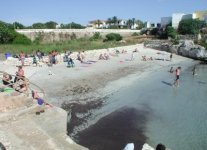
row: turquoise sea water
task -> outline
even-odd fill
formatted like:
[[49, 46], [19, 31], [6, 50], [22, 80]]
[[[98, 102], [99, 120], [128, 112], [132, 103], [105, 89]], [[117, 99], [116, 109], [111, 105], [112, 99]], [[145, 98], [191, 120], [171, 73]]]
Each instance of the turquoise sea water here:
[[158, 143], [161, 142], [165, 144], [173, 150], [207, 150], [207, 87], [207, 66], [201, 65], [197, 69], [197, 74], [199, 75], [193, 76], [191, 74], [191, 68], [184, 71], [181, 76], [181, 82], [180, 87], [176, 88], [169, 86], [161, 85], [157, 86], [157, 91], [153, 92], [151, 96], [157, 99], [152, 98], [147, 102], [152, 110], [152, 115], [151, 115], [147, 124], [147, 130], [146, 134], [149, 138], [148, 142], [154, 146]]
[[114, 101], [118, 101], [121, 103], [126, 102], [129, 107], [133, 107], [144, 110], [149, 112], [145, 130], [145, 134], [148, 138], [147, 142], [155, 148], [158, 143], [162, 143], [173, 150], [207, 150], [207, 65], [201, 65], [197, 67], [197, 75], [195, 76], [192, 75], [192, 67], [187, 68], [181, 72], [180, 83], [180, 87], [174, 87], [171, 85], [174, 81], [175, 76], [164, 69], [152, 74], [152, 76], [145, 77], [144, 81], [140, 82], [140, 81], [135, 82], [134, 85], [125, 90], [118, 93], [113, 97]]
[[137, 81], [131, 86], [122, 91], [120, 91], [111, 97], [114, 106], [122, 105], [124, 102], [128, 107], [132, 107], [149, 112], [147, 117], [148, 119], [145, 130], [145, 134], [148, 138], [147, 142], [155, 148], [158, 143], [162, 143], [173, 150], [207, 150], [207, 65], [199, 65], [196, 70], [197, 70], [197, 75], [195, 76], [192, 75], [192, 68], [194, 67], [185, 68], [182, 70], [180, 78], [180, 87], [175, 87], [171, 86], [175, 79], [175, 75], [170, 73], [164, 68], [141, 79]]
[[[175, 75], [168, 72], [169, 68], [163, 68], [151, 73], [136, 80], [133, 84], [122, 89], [110, 96], [107, 101], [106, 108], [105, 106], [97, 111], [96, 115], [100, 116], [105, 113], [107, 115], [84, 134], [96, 137], [103, 137], [103, 132], [107, 138], [102, 138], [98, 141], [89, 141], [88, 145], [101, 145], [101, 142], [107, 139], [114, 140], [114, 146], [117, 143], [117, 149], [122, 149], [124, 144], [131, 142], [135, 142], [135, 150], [140, 150], [140, 144], [144, 141], [138, 139], [147, 137], [147, 143], [155, 148], [158, 143], [163, 143], [172, 150], [207, 150], [207, 73], [207, 65], [201, 65], [197, 67], [197, 76], [192, 75], [192, 67], [182, 68], [180, 79], [180, 87], [174, 87], [170, 84], [174, 83]], [[111, 126], [117, 123], [117, 117], [124, 123], [120, 123], [118, 126]], [[128, 115], [117, 115], [117, 109], [118, 113], [124, 111]], [[115, 138], [114, 134], [118, 137], [123, 136], [122, 140]], [[133, 109], [137, 113], [130, 113]], [[115, 150], [112, 146], [109, 150]], [[133, 123], [133, 128], [129, 127]], [[120, 128], [115, 134], [116, 129]], [[117, 140], [121, 140], [118, 144]], [[127, 133], [125, 130], [127, 127]]]

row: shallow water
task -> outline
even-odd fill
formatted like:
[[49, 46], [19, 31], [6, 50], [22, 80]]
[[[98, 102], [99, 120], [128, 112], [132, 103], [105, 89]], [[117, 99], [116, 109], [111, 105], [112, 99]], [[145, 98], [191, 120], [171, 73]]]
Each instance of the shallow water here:
[[[134, 138], [126, 142], [131, 142], [135, 143], [135, 149], [140, 150], [140, 144], [143, 144], [145, 141], [155, 148], [158, 143], [162, 143], [173, 150], [193, 150], [197, 149], [202, 150], [207, 149], [207, 122], [206, 118], [207, 114], [207, 66], [202, 65], [197, 68], [198, 75], [194, 76], [192, 74], [192, 68], [183, 68], [181, 74], [180, 83], [180, 87], [173, 87], [172, 84], [174, 81], [174, 74], [167, 72], [166, 68], [161, 69], [156, 72], [154, 72], [149, 76], [142, 77], [136, 81], [129, 87], [124, 88], [110, 96], [105, 107], [102, 108], [97, 111], [93, 119], [103, 116], [105, 121], [101, 119], [93, 126], [83, 132], [84, 134], [79, 136], [85, 138], [94, 136], [95, 137], [102, 137], [103, 131], [97, 130], [97, 126], [107, 129], [108, 133], [106, 135], [113, 145], [113, 146], [106, 148], [109, 150], [123, 149], [123, 146], [127, 140], [120, 140], [119, 135], [126, 139], [134, 132], [138, 134], [133, 134]], [[131, 120], [134, 120], [132, 125], [137, 124], [137, 128], [133, 126], [133, 128], [129, 125], [120, 123], [119, 125], [120, 129], [128, 127], [128, 131], [122, 133], [121, 129], [117, 131], [117, 137], [111, 136], [109, 131], [116, 131], [116, 126], [110, 125], [111, 124], [116, 124], [116, 117], [120, 117], [122, 121], [124, 120], [130, 124]], [[125, 113], [127, 115], [112, 115], [118, 112], [114, 110], [124, 110], [127, 112], [131, 112], [132, 109], [142, 114], [138, 115], [134, 115], [138, 113]], [[94, 146], [93, 140], [87, 143], [87, 146]], [[114, 119], [106, 119], [112, 117], [110, 116], [115, 116]], [[141, 121], [144, 117], [146, 121]], [[138, 138], [144, 134], [141, 139]], [[100, 144], [104, 143], [96, 142]], [[142, 125], [140, 129], [140, 124]], [[116, 134], [116, 133], [112, 132], [111, 133]]]
[[171, 87], [166, 85], [166, 88], [162, 88], [162, 92], [155, 93], [152, 95], [157, 97], [155, 101], [152, 100], [148, 101], [153, 113], [150, 118], [147, 124], [147, 129], [146, 136], [150, 137], [148, 142], [154, 146], [160, 142], [164, 143], [168, 147], [174, 150], [193, 150], [197, 149], [202, 150], [207, 150], [207, 119], [206, 121], [207, 112], [207, 66], [198, 66], [197, 71], [198, 75], [192, 76], [190, 68], [184, 72], [181, 77], [181, 82], [180, 87], [176, 88]]

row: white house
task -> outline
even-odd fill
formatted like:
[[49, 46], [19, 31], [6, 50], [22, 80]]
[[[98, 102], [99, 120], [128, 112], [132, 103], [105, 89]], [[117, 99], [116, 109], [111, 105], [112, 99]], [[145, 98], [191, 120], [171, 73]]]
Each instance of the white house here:
[[149, 22], [148, 20], [145, 25], [145, 28], [156, 28], [157, 26], [157, 24]]

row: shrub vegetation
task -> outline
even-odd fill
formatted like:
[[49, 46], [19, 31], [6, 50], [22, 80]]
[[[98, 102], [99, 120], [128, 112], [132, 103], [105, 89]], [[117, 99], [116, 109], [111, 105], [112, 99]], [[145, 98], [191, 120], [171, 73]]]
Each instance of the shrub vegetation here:
[[197, 19], [187, 19], [189, 20], [184, 20], [180, 21], [179, 25], [178, 30], [179, 33], [184, 35], [189, 34], [190, 34], [194, 35], [199, 33], [202, 28], [206, 26], [206, 25], [205, 21], [201, 21]]
[[118, 41], [122, 40], [122, 36], [120, 34], [114, 33], [110, 33], [106, 35], [106, 39], [103, 41]]

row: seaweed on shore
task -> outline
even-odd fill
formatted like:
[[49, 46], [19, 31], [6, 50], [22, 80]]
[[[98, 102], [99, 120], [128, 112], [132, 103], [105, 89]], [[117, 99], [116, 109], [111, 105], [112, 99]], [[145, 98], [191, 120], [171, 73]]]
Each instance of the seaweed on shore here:
[[85, 101], [81, 103], [82, 102], [74, 102], [68, 103], [64, 102], [62, 105], [62, 108], [68, 112], [68, 117], [67, 130], [68, 134], [71, 134], [74, 130], [74, 128], [86, 122], [87, 122], [87, 118], [91, 116], [92, 113], [89, 111], [102, 107], [103, 103], [103, 100], [101, 99], [95, 99], [97, 100], [89, 101], [85, 102]]

